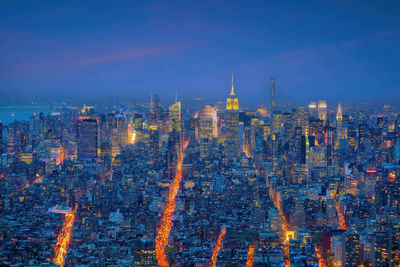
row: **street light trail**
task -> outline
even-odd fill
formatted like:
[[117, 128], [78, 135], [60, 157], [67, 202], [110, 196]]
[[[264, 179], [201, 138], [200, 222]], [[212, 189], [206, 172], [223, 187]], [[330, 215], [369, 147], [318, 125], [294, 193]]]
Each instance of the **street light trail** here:
[[165, 249], [168, 243], [168, 238], [172, 228], [172, 220], [175, 209], [175, 201], [180, 185], [182, 177], [182, 166], [184, 154], [183, 153], [184, 149], [188, 146], [188, 141], [184, 142], [183, 148], [180, 152], [178, 159], [177, 169], [175, 176], [171, 185], [170, 184], [168, 199], [163, 211], [162, 218], [157, 232], [155, 248], [156, 252], [156, 259], [159, 266], [165, 267], [169, 266], [166, 254], [165, 253]]
[[327, 266], [324, 259], [322, 255], [322, 251], [320, 247], [319, 246], [315, 246], [315, 251], [317, 256], [318, 262], [318, 266], [321, 267], [327, 267]]
[[255, 248], [255, 244], [250, 244], [249, 247], [247, 256], [246, 267], [252, 267], [253, 265], [253, 260]]
[[220, 232], [217, 240], [215, 244], [213, 249], [211, 259], [210, 257], [209, 267], [215, 267], [216, 265], [217, 258], [220, 250], [221, 249], [223, 240], [226, 233], [226, 227], [223, 227]]
[[75, 220], [75, 213], [77, 208], [74, 209], [66, 214], [65, 213], [65, 218], [64, 220], [62, 229], [58, 237], [56, 246], [55, 247], [55, 255], [53, 261], [55, 264], [59, 264], [62, 267], [64, 266], [65, 262], [65, 257], [67, 253], [74, 224]]
[[339, 225], [341, 229], [346, 230], [347, 228], [347, 223], [343, 213], [340, 207], [339, 202], [340, 201], [336, 201], [335, 205], [337, 212], [339, 221]]

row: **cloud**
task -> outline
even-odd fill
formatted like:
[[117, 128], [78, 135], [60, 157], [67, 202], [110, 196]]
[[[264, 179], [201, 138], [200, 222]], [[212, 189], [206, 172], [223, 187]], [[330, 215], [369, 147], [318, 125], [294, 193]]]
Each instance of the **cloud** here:
[[121, 51], [114, 51], [110, 53], [102, 55], [96, 55], [96, 56], [79, 59], [76, 63], [76, 66], [80, 67], [84, 67], [105, 64], [134, 60], [138, 59], [152, 56], [165, 54], [169, 52], [176, 51], [192, 47], [197, 45], [195, 44], [183, 44], [179, 45], [161, 46], [156, 47], [140, 48], [131, 48]]
[[[173, 52], [179, 51], [200, 45], [200, 43], [187, 43], [166, 45], [148, 46], [141, 46], [133, 45], [127, 46], [119, 42], [105, 45], [101, 43], [87, 45], [83, 43], [72, 46], [64, 43], [59, 46], [55, 47], [51, 45], [39, 45], [33, 48], [40, 50], [39, 52], [29, 51], [23, 51], [28, 44], [37, 44], [37, 39], [29, 42], [20, 43], [20, 47], [14, 47], [12, 55], [18, 55], [18, 57], [8, 57], [7, 53], [0, 54], [0, 76], [6, 77], [12, 75], [23, 75], [41, 72], [52, 73], [55, 71], [62, 71], [88, 68], [123, 62], [129, 62], [145, 58], [160, 56]], [[7, 68], [1, 65], [3, 64], [7, 65]]]

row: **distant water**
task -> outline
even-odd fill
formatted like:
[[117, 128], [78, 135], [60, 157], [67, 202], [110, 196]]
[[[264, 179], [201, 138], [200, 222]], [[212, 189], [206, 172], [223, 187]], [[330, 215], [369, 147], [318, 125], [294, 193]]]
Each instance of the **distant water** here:
[[28, 121], [33, 114], [36, 113], [38, 118], [41, 111], [42, 112], [46, 115], [49, 113], [56, 111], [57, 110], [52, 109], [49, 107], [39, 107], [31, 106], [21, 107], [15, 106], [17, 107], [1, 107], [0, 110], [0, 121], [4, 124], [2, 125], [6, 125], [13, 122], [13, 121], [18, 120], [18, 121], [23, 120]]

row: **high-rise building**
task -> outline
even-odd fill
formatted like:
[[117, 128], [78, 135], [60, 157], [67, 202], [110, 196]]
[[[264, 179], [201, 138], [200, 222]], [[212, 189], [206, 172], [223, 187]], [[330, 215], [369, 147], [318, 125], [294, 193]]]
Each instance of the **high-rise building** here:
[[272, 114], [272, 133], [274, 134], [281, 133], [281, 129], [283, 125], [283, 119], [282, 112], [278, 111], [274, 111]]
[[337, 111], [336, 120], [336, 138], [334, 148], [337, 150], [341, 141], [341, 140], [345, 138], [345, 130], [343, 126], [343, 118], [342, 113], [341, 104], [339, 103]]
[[325, 137], [326, 154], [326, 158], [327, 166], [331, 166], [333, 162], [332, 154], [333, 140], [333, 128], [328, 124], [327, 124], [324, 129]]
[[363, 150], [364, 150], [365, 142], [365, 140], [368, 134], [367, 125], [365, 124], [359, 124], [358, 129], [358, 147]]
[[324, 140], [324, 132], [323, 121], [319, 119], [310, 118], [309, 125], [309, 129], [308, 133], [310, 137], [311, 136], [315, 137], [317, 144], [322, 144]]
[[273, 77], [271, 77], [270, 80], [271, 97], [271, 114], [272, 114], [276, 107], [275, 85], [275, 78]]
[[308, 109], [304, 107], [300, 107], [293, 110], [293, 120], [295, 124], [295, 126], [301, 127], [302, 129], [302, 133], [304, 134], [306, 130], [307, 128], [308, 130], [309, 118], [309, 109]]
[[318, 116], [317, 109], [317, 105], [315, 101], [311, 101], [313, 102], [310, 102], [308, 106], [309, 112], [310, 117], [315, 118], [319, 117]]
[[169, 107], [169, 131], [171, 132], [175, 130], [176, 132], [180, 133], [182, 129], [181, 114], [181, 102], [179, 101]]
[[389, 266], [389, 237], [387, 233], [385, 232], [375, 232], [375, 247], [374, 245], [375, 251], [375, 266], [378, 267]]
[[189, 127], [188, 134], [189, 139], [194, 142], [198, 142], [199, 140], [199, 118], [191, 118], [189, 122]]
[[200, 119], [211, 119], [212, 121], [212, 129], [213, 137], [216, 138], [218, 137], [218, 124], [217, 111], [216, 107], [208, 105], [204, 105], [200, 110]]
[[231, 147], [235, 150], [230, 152], [238, 152], [239, 148], [239, 104], [237, 96], [235, 95], [234, 88], [233, 75], [232, 77], [231, 90], [229, 95], [226, 101], [225, 120], [226, 126], [226, 138], [225, 142]]
[[159, 152], [159, 132], [157, 126], [150, 126], [149, 133], [149, 137], [150, 153], [153, 157], [157, 157]]
[[78, 159], [91, 160], [97, 157], [98, 143], [98, 120], [94, 118], [84, 117], [80, 117], [77, 122], [77, 145]]
[[355, 266], [353, 267], [359, 266], [360, 262], [360, 242], [359, 235], [355, 233], [346, 233], [345, 236], [345, 248], [344, 261], [343, 261], [345, 266]]
[[324, 122], [325, 123], [327, 119], [327, 104], [325, 100], [319, 100], [318, 103], [318, 118]]
[[135, 130], [142, 130], [143, 128], [143, 115], [141, 114], [135, 114], [134, 117], [134, 126]]
[[210, 119], [205, 118], [207, 119], [200, 119], [199, 122], [199, 130], [200, 150], [200, 155], [205, 158], [208, 154], [209, 148], [211, 144], [213, 137], [213, 121]]
[[391, 256], [390, 254], [391, 262], [391, 266], [400, 266], [400, 226], [398, 221], [395, 223], [394, 223], [392, 231], [389, 236], [390, 236], [391, 246]]

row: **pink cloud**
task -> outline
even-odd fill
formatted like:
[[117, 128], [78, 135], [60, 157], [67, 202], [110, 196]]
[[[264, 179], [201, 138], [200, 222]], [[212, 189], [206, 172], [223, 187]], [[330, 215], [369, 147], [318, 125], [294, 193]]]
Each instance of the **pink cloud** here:
[[[171, 52], [183, 50], [192, 47], [200, 45], [199, 43], [187, 43], [183, 44], [176, 44], [159, 46], [141, 47], [122, 47], [116, 44], [112, 50], [106, 48], [101, 44], [93, 44], [89, 46], [85, 45], [75, 46], [72, 47], [67, 45], [61, 46], [61, 49], [51, 50], [39, 58], [38, 57], [26, 58], [22, 61], [13, 61], [8, 67], [3, 69], [0, 64], [0, 75], [15, 75], [28, 74], [40, 72], [51, 72], [59, 70], [77, 69], [94, 67], [100, 65], [105, 65], [120, 62], [127, 62], [149, 57], [161, 56]], [[107, 47], [113, 46], [110, 43]]]

